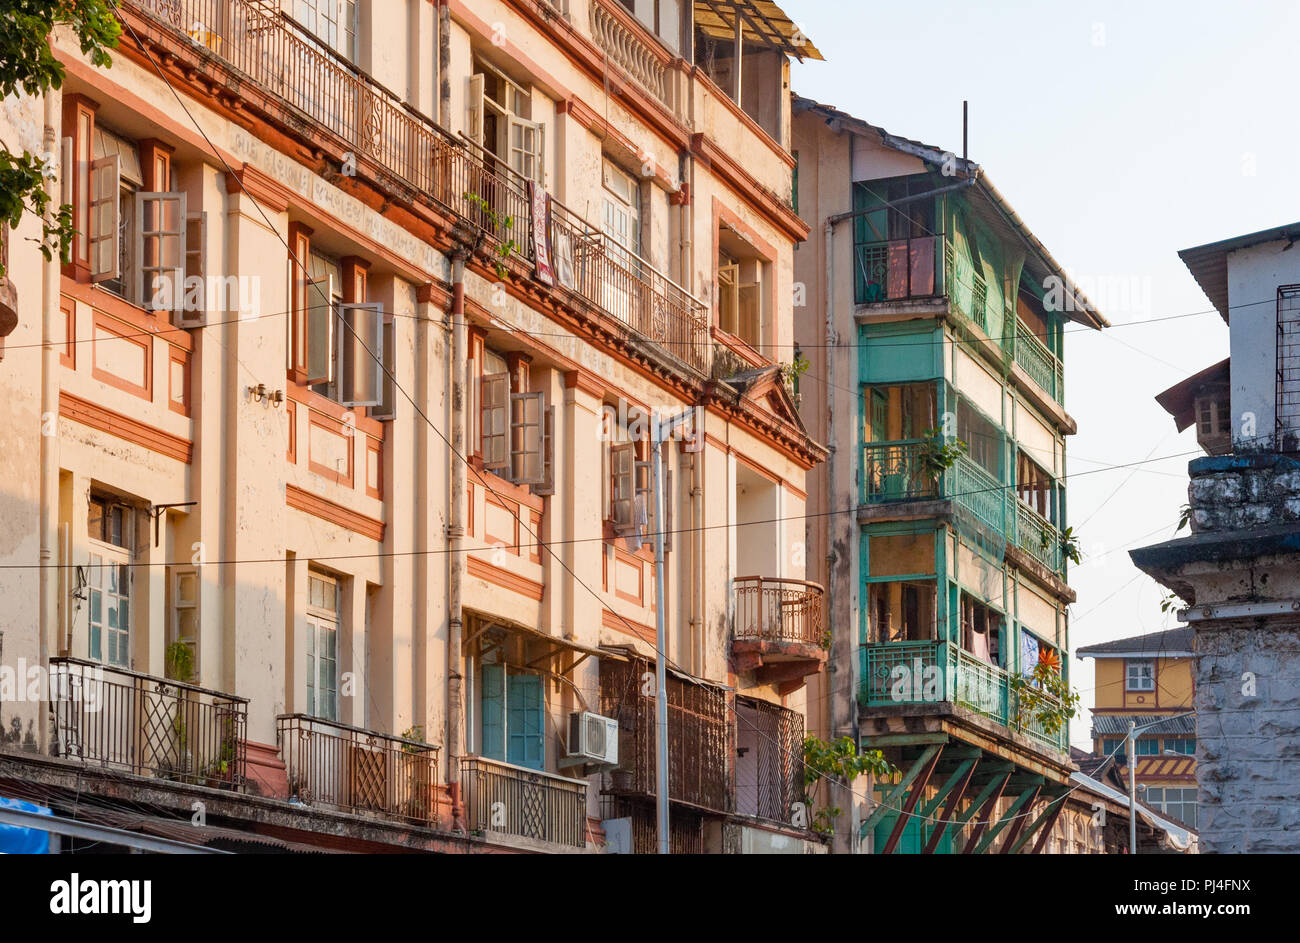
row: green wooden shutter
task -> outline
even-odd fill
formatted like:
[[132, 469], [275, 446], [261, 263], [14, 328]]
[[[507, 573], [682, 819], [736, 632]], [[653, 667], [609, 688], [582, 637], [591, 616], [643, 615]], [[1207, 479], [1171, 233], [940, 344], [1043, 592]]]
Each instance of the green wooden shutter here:
[[542, 770], [545, 766], [544, 739], [544, 695], [541, 676], [533, 675], [514, 675], [509, 678], [507, 688], [507, 715], [508, 745], [507, 762], [532, 769]]
[[504, 666], [498, 665], [483, 665], [481, 672], [481, 687], [480, 704], [482, 723], [482, 730], [480, 754], [485, 757], [501, 760], [506, 758], [504, 741], [505, 729]]

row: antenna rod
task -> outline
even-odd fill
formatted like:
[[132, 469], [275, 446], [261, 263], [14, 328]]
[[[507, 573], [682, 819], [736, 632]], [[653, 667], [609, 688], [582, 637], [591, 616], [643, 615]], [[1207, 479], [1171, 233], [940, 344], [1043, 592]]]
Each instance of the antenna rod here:
[[968, 100], [963, 100], [963, 132], [962, 137], [963, 147], [962, 156], [964, 163], [968, 158]]

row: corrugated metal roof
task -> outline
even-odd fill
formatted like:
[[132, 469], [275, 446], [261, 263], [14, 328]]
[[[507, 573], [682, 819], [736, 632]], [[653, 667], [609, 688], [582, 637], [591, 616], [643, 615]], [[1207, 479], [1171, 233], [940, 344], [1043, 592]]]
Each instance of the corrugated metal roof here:
[[741, 21], [745, 42], [758, 42], [775, 47], [800, 59], [825, 60], [811, 41], [793, 22], [776, 3], [765, 0], [696, 0], [694, 7], [695, 27], [711, 38], [722, 40], [734, 40], [737, 18]]
[[1130, 721], [1135, 722], [1139, 728], [1147, 724], [1156, 724], [1139, 733], [1141, 735], [1152, 734], [1190, 735], [1195, 733], [1195, 717], [1187, 715], [1169, 717], [1162, 720], [1162, 715], [1094, 714], [1092, 733], [1094, 739], [1099, 737], [1122, 736], [1128, 733]]
[[1179, 255], [1208, 298], [1226, 322], [1230, 322], [1230, 314], [1226, 258], [1229, 252], [1265, 243], [1284, 240], [1300, 241], [1300, 221], [1179, 251]]
[[1193, 651], [1193, 630], [1189, 625], [1178, 628], [1115, 640], [1082, 647], [1076, 650], [1076, 656], [1081, 659], [1091, 656], [1096, 657], [1127, 655], [1141, 655], [1160, 656], [1191, 655]]

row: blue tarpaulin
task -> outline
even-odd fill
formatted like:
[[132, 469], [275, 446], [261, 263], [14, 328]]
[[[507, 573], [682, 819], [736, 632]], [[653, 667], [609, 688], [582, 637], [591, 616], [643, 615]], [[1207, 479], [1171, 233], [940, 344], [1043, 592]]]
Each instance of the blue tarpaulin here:
[[[49, 833], [43, 830], [0, 824], [0, 854], [49, 854]], [[53, 810], [26, 801], [0, 796], [0, 808], [4, 808], [50, 816]]]

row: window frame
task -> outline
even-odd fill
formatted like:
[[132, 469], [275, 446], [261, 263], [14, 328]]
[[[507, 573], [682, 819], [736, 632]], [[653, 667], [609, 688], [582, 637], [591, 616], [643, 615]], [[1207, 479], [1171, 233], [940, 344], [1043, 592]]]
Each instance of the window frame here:
[[[1154, 659], [1125, 659], [1125, 692], [1150, 693], [1156, 690], [1156, 665]], [[1135, 675], [1134, 669], [1144, 666], [1149, 667], [1149, 685], [1139, 686], [1134, 684], [1135, 678], [1140, 677]]]

